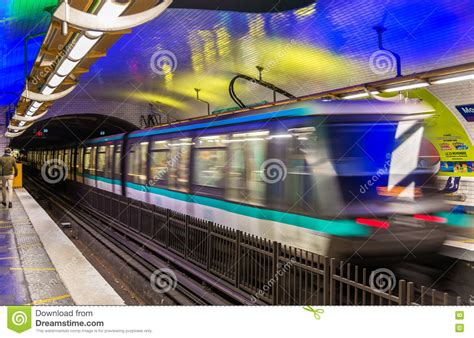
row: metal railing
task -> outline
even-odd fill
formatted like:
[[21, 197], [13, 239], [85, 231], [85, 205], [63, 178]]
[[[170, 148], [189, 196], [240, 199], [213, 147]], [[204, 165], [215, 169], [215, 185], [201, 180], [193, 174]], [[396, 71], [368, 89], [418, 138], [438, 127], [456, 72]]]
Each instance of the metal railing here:
[[247, 293], [252, 301], [276, 305], [456, 305], [462, 304], [460, 297], [453, 297], [445, 293], [422, 286], [416, 287], [414, 283], [403, 280], [394, 281], [398, 286], [382, 291], [370, 285], [370, 271], [353, 264], [326, 257], [307, 251], [257, 237], [243, 232], [154, 205], [135, 200], [103, 190], [68, 181], [68, 188], [81, 202], [105, 215], [111, 220], [136, 232], [196, 266], [219, 278], [223, 283], [227, 283]]

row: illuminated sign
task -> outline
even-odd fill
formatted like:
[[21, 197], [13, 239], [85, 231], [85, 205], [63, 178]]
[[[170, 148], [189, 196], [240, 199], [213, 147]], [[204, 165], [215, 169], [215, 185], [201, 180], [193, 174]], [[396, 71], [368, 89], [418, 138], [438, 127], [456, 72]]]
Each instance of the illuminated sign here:
[[468, 105], [460, 105], [456, 106], [456, 108], [468, 122], [474, 122], [474, 104], [470, 104]]

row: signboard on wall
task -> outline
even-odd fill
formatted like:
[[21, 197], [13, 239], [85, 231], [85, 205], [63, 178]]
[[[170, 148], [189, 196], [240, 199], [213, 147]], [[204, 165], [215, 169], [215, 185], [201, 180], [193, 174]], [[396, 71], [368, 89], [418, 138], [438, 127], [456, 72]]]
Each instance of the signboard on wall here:
[[460, 105], [456, 106], [456, 108], [461, 114], [464, 117], [466, 121], [470, 122], [474, 122], [474, 104], [468, 104], [464, 105]]
[[[425, 121], [425, 137], [431, 142], [438, 152], [440, 159], [440, 170], [438, 174], [442, 176], [467, 177], [474, 177], [474, 145], [461, 120], [457, 118], [451, 110], [438, 98], [429, 91], [424, 88], [411, 90], [409, 93], [409, 98], [417, 98], [432, 106], [436, 113], [430, 118]], [[455, 106], [466, 120], [474, 122], [474, 103]]]

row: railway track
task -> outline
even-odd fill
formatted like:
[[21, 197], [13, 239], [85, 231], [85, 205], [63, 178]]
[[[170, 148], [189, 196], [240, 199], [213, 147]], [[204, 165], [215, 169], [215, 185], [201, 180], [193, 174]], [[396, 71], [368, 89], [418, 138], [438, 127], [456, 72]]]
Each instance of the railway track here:
[[[229, 286], [225, 286], [215, 276], [209, 276], [190, 264], [181, 260], [177, 257], [172, 257], [172, 254], [163, 252], [159, 248], [144, 244], [147, 240], [118, 224], [112, 222], [103, 215], [81, 203], [77, 203], [60, 191], [57, 186], [52, 186], [37, 178], [28, 175], [25, 179], [25, 187], [36, 200], [47, 200], [51, 207], [56, 208], [65, 215], [93, 240], [122, 260], [126, 264], [152, 286], [151, 278], [164, 269], [170, 269], [175, 273], [176, 279], [169, 275], [157, 283], [161, 287], [171, 289], [161, 294], [161, 289], [157, 292], [161, 298], [161, 304], [168, 305], [201, 305], [252, 304], [249, 296]], [[156, 291], [156, 287], [151, 289]]]

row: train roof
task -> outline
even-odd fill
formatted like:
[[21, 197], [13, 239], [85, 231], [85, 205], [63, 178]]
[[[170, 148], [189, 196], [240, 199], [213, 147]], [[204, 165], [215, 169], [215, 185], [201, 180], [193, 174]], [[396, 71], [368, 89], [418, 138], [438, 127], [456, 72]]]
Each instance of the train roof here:
[[[339, 100], [337, 101], [310, 101], [287, 104], [275, 104], [266, 106], [256, 109], [249, 109], [242, 112], [229, 112], [199, 117], [175, 122], [146, 129], [135, 131], [130, 133], [129, 138], [134, 138], [207, 128], [243, 123], [259, 121], [268, 119], [300, 117], [311, 116], [350, 116], [349, 122], [355, 120], [356, 116], [380, 115], [389, 116], [399, 116], [399, 119], [414, 116], [421, 118], [430, 116], [435, 110], [430, 106], [423, 103], [409, 103], [387, 102], [372, 100], [367, 100], [347, 101]], [[85, 141], [86, 144], [93, 144], [110, 142], [122, 139], [125, 134], [118, 134]]]
[[168, 124], [132, 132], [129, 137], [132, 138], [171, 133], [205, 128], [209, 128], [234, 124], [244, 123], [270, 119], [312, 116], [350, 116], [350, 121], [354, 120], [355, 116], [379, 115], [389, 116], [398, 115], [402, 118], [417, 115], [417, 118], [421, 118], [420, 114], [428, 117], [435, 110], [430, 106], [423, 103], [407, 103], [385, 102], [373, 100], [344, 101], [340, 100], [327, 102], [323, 101], [314, 101], [280, 105], [274, 105], [257, 109], [252, 109], [242, 112], [226, 113], [204, 116], [191, 119], [178, 121]]

